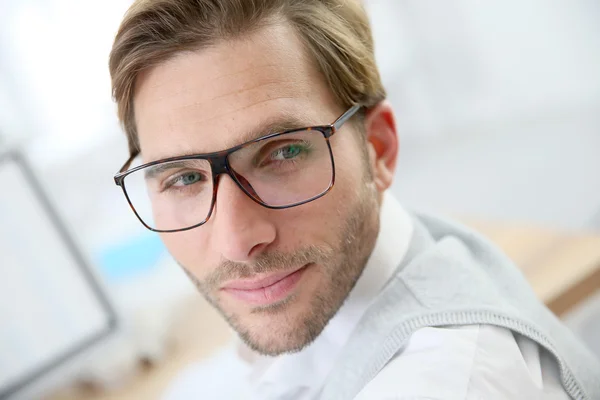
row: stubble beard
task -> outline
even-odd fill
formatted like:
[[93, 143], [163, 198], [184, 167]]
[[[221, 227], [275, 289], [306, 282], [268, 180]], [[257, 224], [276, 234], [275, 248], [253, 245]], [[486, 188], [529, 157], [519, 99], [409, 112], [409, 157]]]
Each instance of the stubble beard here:
[[[201, 281], [183, 268], [186, 273], [209, 303], [219, 311], [228, 323], [238, 334], [241, 340], [251, 349], [263, 355], [275, 356], [280, 354], [300, 351], [316, 339], [340, 308], [359, 278], [373, 249], [379, 228], [379, 205], [375, 188], [371, 182], [360, 185], [356, 203], [344, 218], [343, 228], [340, 232], [336, 248], [320, 246], [306, 246], [291, 254], [276, 251], [262, 254], [251, 264], [224, 261], [206, 278]], [[275, 272], [289, 269], [308, 263], [314, 263], [321, 270], [320, 283], [314, 294], [309, 307], [301, 314], [291, 318], [285, 312], [287, 307], [296, 301], [296, 296], [292, 295], [284, 300], [265, 306], [252, 308], [251, 315], [264, 315], [279, 316], [289, 329], [275, 332], [268, 326], [253, 328], [243, 323], [237, 316], [227, 312], [212, 294], [218, 289], [220, 283], [230, 279], [248, 278], [260, 273]]]

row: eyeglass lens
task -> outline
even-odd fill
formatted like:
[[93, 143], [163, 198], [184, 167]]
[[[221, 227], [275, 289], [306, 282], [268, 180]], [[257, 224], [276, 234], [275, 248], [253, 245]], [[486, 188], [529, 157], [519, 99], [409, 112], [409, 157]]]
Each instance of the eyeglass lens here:
[[[228, 158], [229, 168], [238, 185], [243, 188], [244, 192], [261, 204], [275, 208], [284, 208], [308, 201], [325, 193], [332, 184], [333, 168], [329, 146], [323, 134], [316, 130], [305, 130], [283, 134], [250, 144], [230, 154]], [[148, 226], [155, 230], [164, 231], [184, 229], [197, 225], [205, 221], [212, 211], [214, 186], [211, 163], [206, 159], [189, 159], [160, 163], [136, 171], [126, 176], [123, 183], [129, 199], [139, 218]]]

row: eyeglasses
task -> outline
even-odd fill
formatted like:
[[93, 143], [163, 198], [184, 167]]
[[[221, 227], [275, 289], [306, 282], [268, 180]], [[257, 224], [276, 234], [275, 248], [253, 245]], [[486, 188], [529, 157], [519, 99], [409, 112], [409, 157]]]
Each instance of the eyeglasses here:
[[345, 112], [333, 124], [289, 130], [264, 136], [225, 150], [213, 153], [169, 158], [148, 163], [130, 168], [139, 157], [139, 153], [133, 154], [114, 177], [116, 185], [120, 186], [132, 210], [143, 225], [150, 230], [158, 232], [175, 232], [193, 229], [207, 222], [213, 212], [220, 174], [227, 174], [247, 196], [262, 206], [272, 209], [283, 209], [298, 206], [320, 198], [330, 191], [335, 181], [334, 159], [329, 140], [362, 106], [356, 105]]

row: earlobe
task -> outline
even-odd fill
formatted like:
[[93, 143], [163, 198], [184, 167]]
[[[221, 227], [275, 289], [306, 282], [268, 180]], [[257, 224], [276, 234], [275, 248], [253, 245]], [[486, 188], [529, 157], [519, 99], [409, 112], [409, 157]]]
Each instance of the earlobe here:
[[383, 101], [368, 110], [366, 115], [365, 124], [370, 162], [372, 169], [374, 182], [378, 190], [381, 192], [385, 191], [392, 183], [398, 155], [399, 144], [393, 111], [391, 106], [387, 101]]

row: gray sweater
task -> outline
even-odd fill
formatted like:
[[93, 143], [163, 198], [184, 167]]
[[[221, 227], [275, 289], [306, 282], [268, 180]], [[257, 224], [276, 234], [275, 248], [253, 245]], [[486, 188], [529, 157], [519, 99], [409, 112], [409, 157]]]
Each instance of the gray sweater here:
[[490, 242], [475, 232], [450, 222], [427, 216], [417, 216], [415, 220], [415, 232], [407, 255], [390, 281], [362, 318], [336, 363], [322, 391], [321, 399], [352, 399], [405, 345], [412, 333], [421, 328], [454, 325], [487, 324], [507, 328], [536, 342], [554, 356], [559, 367], [564, 388], [574, 400], [600, 400], [600, 363], [560, 321], [538, 300], [518, 268]]

